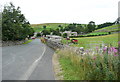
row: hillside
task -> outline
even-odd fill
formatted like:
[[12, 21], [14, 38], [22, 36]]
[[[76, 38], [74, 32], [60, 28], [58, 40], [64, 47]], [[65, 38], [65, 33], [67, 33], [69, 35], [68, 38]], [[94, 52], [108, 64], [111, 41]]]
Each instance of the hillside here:
[[103, 27], [105, 28], [95, 30], [94, 32], [118, 32], [120, 30], [117, 28], [120, 28], [120, 25], [111, 25], [113, 26]]
[[36, 31], [34, 32], [40, 32], [44, 29], [43, 26], [46, 26], [46, 29], [51, 29], [49, 28], [54, 29], [60, 28], [57, 26], [61, 25], [63, 28], [69, 24], [67, 23], [44, 23], [42, 24], [31, 24], [32, 28]]
[[[49, 30], [50, 29], [55, 29], [60, 28], [58, 26], [60, 25], [64, 28], [70, 24], [71, 23], [44, 23], [42, 24], [31, 24], [32, 28], [36, 31], [34, 32], [40, 32], [45, 29], [42, 27], [45, 26], [47, 27], [45, 28]], [[80, 24], [84, 27], [86, 24]]]

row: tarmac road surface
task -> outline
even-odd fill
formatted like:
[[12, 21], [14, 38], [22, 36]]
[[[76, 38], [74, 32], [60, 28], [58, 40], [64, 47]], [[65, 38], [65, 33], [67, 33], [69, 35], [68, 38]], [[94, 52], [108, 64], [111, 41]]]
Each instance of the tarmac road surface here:
[[54, 75], [52, 63], [52, 56], [54, 53], [54, 51], [45, 45], [41, 43], [40, 39], [36, 39], [31, 42], [27, 44], [21, 45], [10, 46], [2, 47], [2, 80], [55, 80]]

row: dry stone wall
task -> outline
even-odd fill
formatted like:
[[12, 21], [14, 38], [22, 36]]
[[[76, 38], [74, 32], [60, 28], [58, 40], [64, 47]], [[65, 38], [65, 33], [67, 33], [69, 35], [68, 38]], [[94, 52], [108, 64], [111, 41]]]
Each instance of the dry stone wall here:
[[6, 46], [19, 45], [24, 43], [25, 41], [26, 40], [22, 41], [0, 41], [0, 47]]
[[63, 44], [60, 42], [49, 40], [48, 39], [46, 43], [47, 45], [48, 46], [56, 50], [57, 49], [69, 49], [69, 50], [74, 52], [79, 55], [83, 55], [84, 53], [84, 48], [82, 47], [72, 47], [68, 45]]

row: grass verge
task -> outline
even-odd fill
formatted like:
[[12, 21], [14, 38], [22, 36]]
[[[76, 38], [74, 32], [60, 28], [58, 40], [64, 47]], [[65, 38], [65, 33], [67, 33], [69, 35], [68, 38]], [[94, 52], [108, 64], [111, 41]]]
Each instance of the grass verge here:
[[33, 41], [31, 40], [28, 40], [22, 44], [27, 44]]
[[[104, 49], [103, 50], [102, 54], [99, 53], [101, 52], [98, 52], [93, 55], [89, 54], [89, 52], [85, 55], [79, 56], [81, 55], [76, 55], [75, 53], [68, 49], [60, 50], [56, 53], [59, 55], [59, 61], [61, 65], [63, 73], [62, 73], [64, 77], [64, 80], [119, 80], [120, 78], [119, 73], [120, 75], [119, 68], [119, 62], [120, 62], [118, 53], [115, 52], [117, 52], [115, 48], [111, 47], [112, 48], [108, 48], [109, 51], [108, 51]], [[113, 53], [111, 50], [111, 53], [109, 49], [113, 49]]]

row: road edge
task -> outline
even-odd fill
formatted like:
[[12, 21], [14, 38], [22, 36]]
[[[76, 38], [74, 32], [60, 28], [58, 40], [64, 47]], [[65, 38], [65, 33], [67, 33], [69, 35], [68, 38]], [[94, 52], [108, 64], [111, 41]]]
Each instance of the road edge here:
[[58, 54], [54, 53], [52, 58], [53, 68], [55, 80], [65, 80], [63, 78], [61, 64], [60, 66]]

